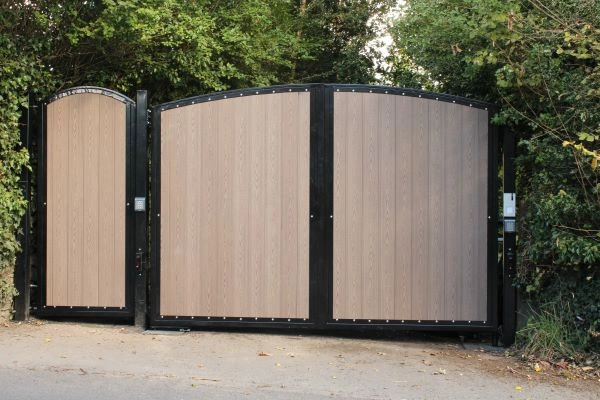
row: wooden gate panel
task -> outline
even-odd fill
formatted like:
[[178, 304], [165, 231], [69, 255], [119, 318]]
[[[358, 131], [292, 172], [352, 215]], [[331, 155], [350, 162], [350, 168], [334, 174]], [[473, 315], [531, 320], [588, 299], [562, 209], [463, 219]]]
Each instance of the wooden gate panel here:
[[310, 94], [293, 92], [207, 101], [161, 111], [160, 180], [160, 314], [170, 316], [224, 316], [270, 318], [308, 318], [309, 280], [308, 263]]
[[48, 104], [46, 111], [46, 273], [45, 302], [46, 306], [71, 307], [125, 307], [125, 200], [126, 105], [119, 100], [97, 93], [77, 93], [60, 98]]
[[334, 216], [333, 315], [335, 319], [442, 320], [463, 320], [484, 321], [487, 317], [487, 244], [488, 112], [477, 108], [422, 98], [372, 93], [335, 92], [334, 100]]

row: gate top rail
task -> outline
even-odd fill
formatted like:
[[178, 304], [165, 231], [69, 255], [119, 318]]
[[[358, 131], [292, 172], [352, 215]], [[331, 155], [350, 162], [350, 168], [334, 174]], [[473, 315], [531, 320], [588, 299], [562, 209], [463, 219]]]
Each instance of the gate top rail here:
[[208, 93], [161, 104], [155, 107], [161, 111], [211, 101], [222, 100], [246, 96], [291, 92], [299, 92], [308, 91], [313, 88], [320, 87], [327, 87], [331, 88], [335, 91], [344, 92], [375, 93], [397, 95], [443, 101], [476, 108], [480, 109], [489, 110], [493, 112], [495, 108], [493, 104], [482, 101], [454, 95], [424, 91], [425, 90], [388, 86], [384, 86], [360, 84], [338, 84], [308, 83], [306, 84], [293, 84], [258, 87], [239, 89]]
[[136, 103], [130, 98], [116, 91], [109, 89], [93, 86], [78, 86], [72, 88], [66, 89], [58, 92], [52, 95], [43, 102], [46, 105], [60, 99], [71, 95], [88, 93], [104, 95], [112, 98], [126, 104], [131, 105]]

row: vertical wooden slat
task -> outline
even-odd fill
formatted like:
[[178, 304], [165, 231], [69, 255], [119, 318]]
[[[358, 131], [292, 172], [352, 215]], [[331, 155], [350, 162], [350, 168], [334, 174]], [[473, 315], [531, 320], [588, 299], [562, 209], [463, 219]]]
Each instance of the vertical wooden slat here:
[[114, 149], [119, 139], [115, 135], [117, 121], [113, 118], [108, 118], [112, 110], [112, 101], [108, 98], [101, 98], [99, 102], [100, 125], [98, 143], [98, 159], [99, 165], [98, 188], [98, 210], [100, 223], [99, 230], [99, 268], [97, 273], [99, 305], [112, 304], [113, 292], [112, 281], [114, 280], [113, 271], [113, 265], [115, 261], [115, 246], [114, 233], [118, 225], [115, 217], [117, 205], [114, 193], [114, 177], [117, 171], [114, 161]]
[[200, 263], [199, 267], [202, 275], [202, 284], [199, 296], [203, 303], [198, 304], [198, 315], [217, 315], [218, 293], [218, 287], [220, 283], [218, 279], [218, 207], [219, 201], [217, 188], [218, 182], [218, 156], [217, 152], [218, 142], [218, 121], [217, 104], [209, 102], [200, 106], [202, 122], [200, 134], [202, 151], [201, 156], [201, 168], [200, 181], [196, 184], [201, 188], [200, 217], [200, 225], [196, 228], [200, 230]]
[[473, 117], [472, 110], [467, 108], [462, 108], [463, 128], [462, 174], [464, 178], [463, 182], [462, 205], [462, 221], [460, 234], [463, 238], [462, 255], [462, 276], [463, 280], [462, 303], [462, 316], [466, 319], [476, 319], [477, 303], [479, 299], [479, 286], [473, 283], [477, 281], [477, 251], [476, 247], [478, 196], [475, 192], [476, 185], [472, 175], [478, 165], [477, 159], [477, 119]]
[[281, 144], [281, 236], [281, 267], [280, 284], [281, 290], [279, 303], [280, 307], [279, 314], [283, 316], [295, 314], [296, 292], [296, 280], [298, 273], [298, 222], [297, 218], [298, 180], [298, 133], [294, 134], [299, 122], [298, 113], [298, 94], [285, 94], [282, 104], [282, 115], [287, 116], [281, 120], [282, 124], [281, 129], [282, 133]]
[[247, 97], [233, 100], [236, 107], [233, 111], [240, 110], [235, 114], [234, 125], [234, 173], [232, 186], [233, 190], [233, 208], [232, 212], [233, 220], [233, 267], [232, 271], [233, 291], [233, 299], [231, 315], [243, 315], [247, 313], [246, 306], [250, 303], [251, 291], [248, 284], [250, 278], [249, 267], [249, 233], [250, 217], [249, 213], [250, 189], [249, 183], [251, 163], [250, 159], [251, 153], [250, 135], [248, 135], [250, 123], [248, 110], [252, 98]]
[[52, 171], [48, 171], [47, 178], [48, 185], [47, 214], [51, 216], [47, 222], [47, 247], [51, 249], [46, 254], [52, 257], [47, 260], [49, 274], [52, 298], [48, 298], [48, 305], [69, 305], [68, 298], [68, 269], [69, 259], [68, 254], [69, 232], [68, 228], [69, 190], [68, 174], [69, 168], [68, 158], [69, 144], [69, 131], [70, 123], [69, 110], [73, 103], [73, 98], [68, 97], [48, 105], [48, 165], [52, 166]]
[[462, 247], [463, 239], [461, 230], [462, 218], [462, 184], [463, 180], [462, 167], [462, 128], [461, 105], [452, 105], [446, 117], [447, 130], [445, 143], [446, 153], [444, 164], [444, 172], [446, 184], [445, 227], [444, 233], [446, 240], [444, 248], [445, 258], [445, 296], [444, 300], [446, 307], [445, 315], [448, 320], [461, 320], [462, 310], [462, 303], [461, 299], [462, 293]]
[[126, 129], [126, 109], [124, 104], [113, 100], [112, 103], [112, 116], [115, 120], [114, 131], [114, 162], [115, 166], [114, 177], [114, 183], [115, 225], [114, 240], [115, 255], [113, 265], [113, 281], [109, 284], [113, 289], [113, 296], [110, 306], [125, 306], [125, 274], [126, 240], [125, 230], [126, 228], [126, 139], [125, 135]]
[[412, 282], [412, 259], [413, 243], [412, 234], [413, 214], [412, 210], [413, 202], [412, 196], [413, 176], [413, 157], [412, 144], [414, 139], [413, 130], [414, 123], [413, 114], [415, 104], [412, 99], [398, 96], [396, 100], [396, 144], [395, 148], [396, 160], [396, 227], [396, 252], [395, 257], [396, 261], [395, 292], [395, 311], [394, 318], [399, 319], [413, 319], [412, 298], [413, 291]]
[[395, 276], [396, 212], [395, 203], [396, 187], [396, 105], [394, 96], [378, 95], [379, 121], [379, 189], [380, 193], [379, 218], [379, 245], [380, 251], [379, 286], [379, 319], [394, 319], [395, 297]]
[[349, 313], [347, 309], [347, 302], [349, 286], [348, 278], [347, 257], [348, 247], [347, 228], [347, 203], [348, 199], [346, 178], [348, 169], [347, 153], [348, 139], [348, 96], [335, 92], [334, 97], [334, 178], [334, 214], [333, 251], [334, 262], [333, 275], [333, 318], [342, 318]]
[[83, 206], [83, 217], [84, 221], [83, 244], [82, 285], [82, 305], [99, 306], [99, 283], [98, 279], [99, 259], [99, 187], [98, 183], [99, 177], [99, 139], [100, 119], [107, 116], [100, 114], [100, 97], [96, 95], [89, 98], [89, 103], [83, 114], [83, 124], [82, 128], [84, 161], [83, 165], [84, 185], [83, 190], [85, 198]]
[[171, 298], [176, 289], [174, 282], [175, 278], [173, 271], [175, 267], [172, 262], [171, 245], [171, 229], [169, 215], [171, 207], [170, 208], [171, 176], [172, 164], [174, 160], [170, 147], [174, 130], [172, 124], [172, 118], [167, 117], [165, 112], [161, 121], [161, 132], [160, 141], [161, 161], [160, 165], [161, 169], [160, 192], [161, 199], [160, 208], [160, 227], [161, 231], [160, 238], [160, 254], [161, 260], [160, 283], [160, 313], [163, 314], [172, 309]]
[[90, 97], [85, 95], [79, 95], [79, 105], [70, 108], [69, 113], [70, 122], [68, 154], [68, 166], [69, 204], [67, 213], [69, 234], [68, 243], [68, 277], [67, 296], [68, 304], [83, 304], [83, 285], [82, 266], [84, 261], [83, 256], [83, 227], [84, 223], [83, 216], [84, 194], [83, 155], [83, 118], [89, 108]]
[[378, 318], [379, 304], [379, 276], [380, 272], [379, 225], [379, 196], [380, 192], [378, 168], [379, 164], [379, 154], [378, 109], [377, 96], [367, 96], [357, 95], [362, 97], [363, 103], [364, 127], [363, 134], [363, 193], [363, 211], [363, 232], [362, 275], [362, 313]]
[[185, 270], [183, 278], [184, 296], [178, 300], [182, 303], [183, 315], [191, 315], [195, 307], [197, 297], [189, 294], [199, 293], [199, 283], [202, 278], [199, 273], [196, 262], [199, 252], [198, 248], [199, 242], [199, 231], [197, 227], [199, 223], [198, 215], [200, 211], [197, 206], [198, 199], [197, 182], [197, 176], [202, 175], [201, 162], [201, 154], [198, 121], [195, 114], [189, 109], [183, 108], [181, 114], [182, 128], [189, 131], [189, 135], [180, 135], [186, 137], [183, 157], [186, 166], [184, 175], [185, 179], [184, 191], [180, 194], [184, 203], [183, 208], [185, 219], [184, 227], [185, 235], [183, 246]]
[[445, 214], [446, 194], [444, 166], [446, 151], [445, 139], [447, 135], [445, 123], [447, 110], [452, 104], [436, 101], [429, 104], [429, 152], [428, 156], [429, 166], [429, 196], [428, 200], [429, 212], [429, 219], [428, 226], [429, 236], [428, 240], [429, 244], [428, 287], [430, 300], [426, 319], [431, 320], [442, 319], [445, 315], [445, 274], [444, 267], [445, 255], [444, 251], [446, 239], [445, 234]]
[[346, 196], [348, 229], [347, 234], [347, 267], [347, 284], [349, 288], [346, 292], [347, 312], [351, 315], [361, 315], [362, 309], [363, 278], [362, 273], [363, 251], [363, 125], [363, 113], [362, 100], [360, 96], [349, 96], [348, 102], [347, 159], [347, 183]]
[[273, 315], [278, 314], [281, 287], [280, 286], [280, 272], [278, 266], [281, 262], [281, 206], [282, 202], [281, 185], [281, 104], [280, 99], [274, 96], [268, 96], [266, 100], [269, 113], [266, 129], [267, 138], [266, 142], [265, 155], [267, 163], [266, 170], [266, 227], [265, 236], [267, 272], [265, 278], [269, 291], [266, 295], [267, 309]]
[[429, 209], [428, 205], [429, 187], [429, 101], [420, 99], [414, 99], [415, 105], [414, 111], [413, 140], [412, 144], [413, 152], [412, 166], [413, 174], [412, 197], [413, 216], [412, 233], [412, 288], [413, 292], [412, 309], [413, 317], [420, 319], [426, 319], [430, 297], [428, 285], [429, 281], [428, 271], [429, 267], [429, 248], [428, 244], [429, 236]]
[[264, 100], [257, 96], [251, 96], [248, 110], [250, 117], [249, 131], [253, 133], [249, 135], [251, 159], [250, 181], [250, 238], [250, 267], [251, 271], [249, 281], [251, 294], [248, 310], [249, 316], [257, 316], [267, 308], [265, 292], [268, 288], [265, 279], [267, 271], [264, 261], [266, 256], [266, 242], [265, 238], [266, 226], [266, 215], [264, 206], [266, 201], [266, 164], [264, 154], [266, 146], [266, 118], [267, 112]]
[[309, 318], [309, 220], [310, 180], [310, 93], [298, 93], [299, 100], [296, 112], [298, 115], [298, 122], [295, 134], [298, 136], [298, 156], [297, 185], [298, 189], [297, 210], [298, 231], [297, 236], [297, 242], [298, 264], [296, 281], [297, 293], [296, 297], [297, 302], [295, 315], [299, 318]]

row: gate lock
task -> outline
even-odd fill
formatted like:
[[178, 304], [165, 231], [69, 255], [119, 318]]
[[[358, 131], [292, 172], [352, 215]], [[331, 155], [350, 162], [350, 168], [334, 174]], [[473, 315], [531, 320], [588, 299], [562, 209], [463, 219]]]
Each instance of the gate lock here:
[[137, 252], [135, 258], [135, 263], [136, 275], [138, 276], [142, 276], [143, 272], [143, 264], [144, 266], [143, 257], [143, 252]]

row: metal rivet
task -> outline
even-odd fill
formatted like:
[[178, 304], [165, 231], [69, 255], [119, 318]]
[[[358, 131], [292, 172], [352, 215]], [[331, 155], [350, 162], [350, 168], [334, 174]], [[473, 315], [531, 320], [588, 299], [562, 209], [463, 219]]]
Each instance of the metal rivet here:
[[211, 101], [213, 99], [209, 97], [209, 99], [207, 100]]
[[212, 318], [210, 316], [206, 318], [209, 320]]
[[194, 316], [192, 316], [191, 318], [193, 321], [194, 317]]
[[312, 213], [310, 216], [311, 219], [315, 217], [314, 216]]
[[275, 89], [274, 91], [273, 89], [272, 93], [276, 93]]
[[356, 319], [353, 319], [353, 322], [356, 322]]
[[469, 324], [471, 324], [471, 321], [468, 321]]
[[472, 107], [472, 104], [469, 104], [469, 107]]
[[333, 219], [333, 215], [330, 215], [330, 219]]
[[126, 206], [130, 206], [130, 203], [128, 202], [127, 201]]
[[192, 101], [192, 104], [195, 104], [195, 101]]
[[45, 206], [48, 204], [45, 202], [42, 204]]
[[369, 89], [369, 93], [372, 93], [374, 91], [370, 90]]
[[402, 320], [401, 319], [401, 323], [404, 323], [406, 321]]
[[108, 307], [104, 307], [105, 311], [107, 308]]
[[256, 317], [253, 319], [258, 320], [258, 318]]
[[371, 320], [369, 318], [368, 322], [371, 323]]
[[70, 306], [70, 309], [74, 308], [72, 307], [74, 306]]
[[341, 90], [337, 89], [335, 90], [338, 92]]
[[483, 321], [483, 324], [486, 324], [487, 321]]
[[161, 108], [161, 111], [165, 111], [165, 108]]
[[307, 90], [309, 89], [305, 89], [305, 92], [309, 91]]
[[402, 95], [404, 96], [405, 94], [403, 91]]
[[386, 320], [386, 323], [389, 323], [389, 320]]
[[223, 320], [227, 319], [225, 318], [227, 317], [222, 317]]
[[456, 103], [456, 101], [454, 100], [451, 102]]
[[455, 323], [455, 320], [450, 321], [453, 323]]
[[239, 320], [242, 321], [244, 319], [240, 317]]
[[340, 320], [338, 319], [337, 317], [335, 320], [336, 322]]
[[418, 95], [419, 98], [423, 97], [421, 96], [423, 95]]
[[434, 99], [439, 100], [439, 98], [437, 97]]
[[388, 91], [385, 91], [385, 94], [388, 94]]
[[179, 108], [179, 105], [176, 105], [176, 108]]
[[352, 92], [355, 92], [355, 89], [352, 89]]
[[178, 316], [175, 316], [175, 319], [178, 319]]
[[165, 317], [162, 315], [159, 317], [162, 319]]
[[224, 99], [228, 98], [227, 97], [227, 95], [224, 95]]
[[289, 89], [289, 92], [292, 92], [292, 89]]
[[291, 322], [291, 320], [292, 319], [288, 318], [288, 322]]
[[258, 95], [259, 93], [259, 91], [257, 91], [254, 93]]
[[487, 111], [488, 109], [486, 106], [485, 110]]
[[87, 306], [88, 311], [90, 308], [90, 306]]
[[274, 321], [274, 318], [271, 318], [271, 321]]
[[421, 323], [421, 320], [416, 321], [419, 323]]
[[438, 323], [440, 321], [436, 320], [435, 319], [435, 323]]

